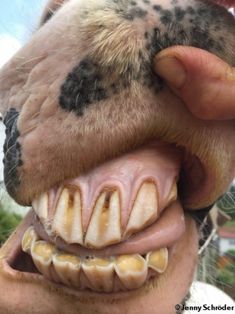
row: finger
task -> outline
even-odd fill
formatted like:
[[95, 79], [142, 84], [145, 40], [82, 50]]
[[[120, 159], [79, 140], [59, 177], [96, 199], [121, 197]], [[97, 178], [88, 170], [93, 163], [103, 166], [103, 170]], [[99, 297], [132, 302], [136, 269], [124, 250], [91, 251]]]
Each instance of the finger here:
[[155, 70], [168, 84], [172, 89], [185, 103], [193, 114], [202, 119], [231, 119], [235, 118], [235, 68], [230, 67], [229, 65], [214, 55], [201, 49], [190, 47], [177, 46], [175, 47], [168, 48], [158, 54], [155, 59]]

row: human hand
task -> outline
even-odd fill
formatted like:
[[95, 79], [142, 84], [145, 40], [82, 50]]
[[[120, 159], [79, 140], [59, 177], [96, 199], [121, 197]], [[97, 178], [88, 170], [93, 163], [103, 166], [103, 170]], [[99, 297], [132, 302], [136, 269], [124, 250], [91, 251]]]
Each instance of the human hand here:
[[[217, 57], [203, 50], [191, 47], [178, 46], [166, 49], [157, 55], [155, 61], [155, 70], [168, 84], [172, 89], [185, 103], [191, 112], [196, 116], [202, 119], [235, 119], [235, 68], [231, 67], [227, 64]], [[226, 7], [231, 7], [235, 8], [235, 0], [210, 0], [210, 1]]]
[[202, 119], [235, 119], [235, 68], [230, 66], [226, 63], [214, 55], [201, 49], [190, 47], [177, 46], [175, 47], [168, 48], [156, 55], [155, 64], [155, 70], [168, 84], [172, 89], [185, 103], [191, 112], [196, 116]]

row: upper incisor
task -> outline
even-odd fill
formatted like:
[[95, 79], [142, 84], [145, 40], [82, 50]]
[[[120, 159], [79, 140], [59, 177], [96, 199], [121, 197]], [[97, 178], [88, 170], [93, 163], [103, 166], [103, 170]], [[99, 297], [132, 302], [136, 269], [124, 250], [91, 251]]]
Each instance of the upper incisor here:
[[[74, 243], [82, 245], [86, 247], [99, 249], [120, 242], [149, 226], [157, 220], [161, 209], [159, 207], [159, 198], [157, 186], [156, 182], [145, 181], [140, 187], [133, 202], [128, 221], [126, 227], [122, 225], [122, 218], [121, 199], [120, 192], [116, 189], [111, 190], [107, 188], [103, 190], [96, 200], [86, 232], [82, 222], [82, 196], [80, 190], [76, 188], [65, 187], [60, 194], [52, 219], [48, 219], [48, 196], [46, 192], [36, 200], [33, 204], [35, 210], [39, 218], [45, 226], [45, 230], [51, 229], [51, 234], [55, 237], [59, 236], [66, 242], [70, 244]], [[177, 198], [177, 187], [175, 182], [174, 182], [164, 203], [166, 207]]]

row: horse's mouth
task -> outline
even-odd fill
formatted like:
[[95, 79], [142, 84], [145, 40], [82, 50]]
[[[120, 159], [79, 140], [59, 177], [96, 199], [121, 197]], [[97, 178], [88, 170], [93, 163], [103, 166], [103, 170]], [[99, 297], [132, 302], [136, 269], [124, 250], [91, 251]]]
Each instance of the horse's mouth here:
[[32, 203], [33, 211], [28, 222], [20, 230], [20, 239], [8, 262], [11, 267], [27, 273], [38, 272], [51, 281], [71, 288], [77, 291], [89, 291], [113, 294], [130, 291], [143, 288], [165, 276], [167, 270], [179, 254], [177, 248], [186, 236], [188, 227], [186, 221], [191, 220], [185, 213], [178, 191], [180, 172], [183, 155], [182, 150], [161, 142], [147, 145], [135, 151], [99, 166], [87, 174], [75, 179], [64, 182], [38, 197]]
[[[177, 234], [177, 238], [168, 246], [146, 254], [129, 254], [120, 256], [103, 258], [91, 256], [79, 256], [75, 254], [68, 253], [59, 249], [54, 245], [40, 238], [36, 233], [33, 226], [35, 217], [35, 213], [31, 210], [21, 224], [6, 243], [2, 250], [0, 257], [1, 267], [5, 278], [18, 287], [19, 281], [23, 284], [29, 283], [35, 293], [34, 289], [48, 286], [50, 293], [58, 293], [58, 288], [61, 293], [78, 297], [94, 298], [99, 301], [100, 296], [108, 302], [113, 299], [120, 300], [138, 295], [144, 295], [155, 289], [166, 288], [163, 291], [167, 290], [166, 283], [171, 286], [171, 276], [174, 276], [174, 281], [180, 285], [186, 280], [188, 283], [186, 288], [182, 285], [184, 292], [182, 296], [187, 293], [187, 289], [192, 279], [194, 269], [197, 259], [196, 255], [197, 237], [195, 226], [191, 218], [186, 214], [185, 219], [181, 215], [182, 223], [182, 229], [178, 234], [173, 230], [172, 235]], [[24, 284], [22, 288], [24, 291]]]

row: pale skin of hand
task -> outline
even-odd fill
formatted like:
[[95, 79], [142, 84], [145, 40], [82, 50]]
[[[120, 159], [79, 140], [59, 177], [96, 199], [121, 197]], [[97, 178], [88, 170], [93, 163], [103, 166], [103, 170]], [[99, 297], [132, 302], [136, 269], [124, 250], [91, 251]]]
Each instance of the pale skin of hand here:
[[[190, 111], [196, 116], [201, 119], [216, 120], [231, 119], [235, 119], [235, 68], [230, 66], [219, 58], [212, 54], [200, 49], [191, 47], [175, 46], [164, 50], [157, 55], [155, 59], [155, 71], [166, 81], [169, 86], [184, 102]], [[235, 7], [235, 0], [225, 1], [228, 4]]]

